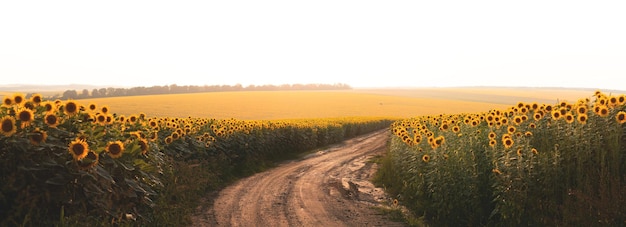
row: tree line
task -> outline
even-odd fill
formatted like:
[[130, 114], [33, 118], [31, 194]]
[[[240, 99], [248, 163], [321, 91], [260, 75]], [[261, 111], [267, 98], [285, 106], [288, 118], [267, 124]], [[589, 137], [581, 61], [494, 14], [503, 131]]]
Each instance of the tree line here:
[[205, 85], [201, 86], [193, 85], [177, 85], [175, 84], [160, 86], [143, 87], [143, 86], [128, 88], [113, 88], [113, 87], [94, 89], [83, 89], [82, 91], [72, 90], [67, 90], [60, 94], [50, 97], [53, 99], [78, 99], [95, 98], [108, 97], [131, 96], [147, 95], [168, 94], [196, 93], [209, 92], [249, 91], [267, 91], [300, 90], [345, 90], [352, 89], [352, 87], [346, 84], [340, 83], [334, 84], [294, 84], [272, 85], [250, 85], [245, 87], [240, 84], [234, 85]]

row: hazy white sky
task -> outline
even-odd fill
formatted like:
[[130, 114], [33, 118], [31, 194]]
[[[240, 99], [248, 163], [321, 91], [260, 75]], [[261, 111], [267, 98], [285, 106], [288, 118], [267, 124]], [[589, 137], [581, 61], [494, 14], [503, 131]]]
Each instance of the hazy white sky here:
[[177, 84], [181, 85], [319, 83], [347, 83], [355, 87], [372, 86], [551, 86], [626, 89], [626, 1], [464, 1], [366, 1], [319, 0], [311, 1], [288, 0], [222, 1], [60, 1], [1, 1], [0, 6], [0, 84], [80, 84], [138, 86]]

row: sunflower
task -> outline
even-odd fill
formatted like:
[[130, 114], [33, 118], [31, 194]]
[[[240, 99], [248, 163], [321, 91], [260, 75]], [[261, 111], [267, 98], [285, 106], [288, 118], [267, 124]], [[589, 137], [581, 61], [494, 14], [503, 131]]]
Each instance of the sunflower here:
[[578, 122], [582, 124], [586, 124], [586, 123], [588, 119], [588, 118], [587, 114], [581, 114], [577, 116], [577, 118]]
[[491, 132], [488, 134], [488, 138], [491, 139], [495, 139], [497, 135], [496, 134], [495, 132]]
[[611, 96], [609, 99], [609, 103], [608, 101], [609, 106], [614, 107], [618, 105], [619, 103], [618, 97], [614, 96]]
[[422, 138], [420, 134], [415, 134], [413, 140], [414, 145], [417, 145], [421, 142]]
[[94, 151], [89, 151], [86, 156], [86, 157], [80, 160], [76, 160], [76, 162], [80, 169], [85, 170], [86, 170], [93, 167], [98, 164], [99, 160], [99, 155], [93, 152]]
[[134, 114], [128, 117], [129, 124], [130, 123], [136, 123], [138, 119], [137, 115], [134, 115]]
[[489, 142], [489, 146], [493, 148], [497, 145], [497, 141], [494, 139], [490, 139]]
[[529, 128], [534, 129], [537, 127], [536, 124], [532, 123], [528, 125]]
[[43, 99], [41, 94], [33, 94], [30, 99], [31, 102], [38, 106], [39, 105], [42, 103]]
[[13, 99], [11, 97], [5, 96], [3, 99], [2, 106], [7, 107], [11, 106], [12, 104], [13, 106]]
[[588, 110], [587, 106], [581, 106], [583, 105], [579, 106], [576, 108], [576, 112], [579, 114], [586, 114]]
[[19, 105], [24, 103], [22, 102], [26, 102], [24, 101], [26, 100], [24, 95], [20, 93], [15, 93], [13, 96], [13, 104]]
[[30, 124], [34, 119], [34, 115], [33, 111], [27, 108], [20, 108], [17, 112], [17, 119], [21, 121], [22, 127], [24, 127]]
[[453, 126], [452, 131], [455, 133], [459, 133], [460, 131], [460, 127], [458, 125], [454, 125], [456, 126]]
[[45, 101], [40, 105], [44, 106], [45, 111], [48, 112], [55, 112], [56, 110], [56, 104], [53, 102], [49, 101]]
[[538, 150], [534, 148], [533, 149], [532, 147], [531, 152], [536, 155], [538, 154]]
[[10, 116], [5, 116], [0, 119], [0, 133], [3, 135], [8, 137], [16, 133], [17, 129], [15, 122], [16, 122], [14, 118]]
[[516, 153], [518, 156], [522, 156], [523, 152], [521, 148], [519, 148], [516, 152]]
[[565, 121], [569, 124], [573, 123], [575, 120], [574, 114], [573, 116], [572, 114], [568, 112], [568, 113], [564, 115], [564, 117]]
[[47, 134], [46, 132], [41, 130], [38, 128], [35, 129], [35, 130], [28, 135], [28, 137], [31, 143], [35, 145], [38, 145], [45, 142], [47, 138]]
[[538, 121], [542, 119], [544, 115], [543, 112], [544, 111], [538, 111], [533, 114], [533, 119], [536, 121]]
[[70, 116], [73, 115], [77, 114], [79, 110], [79, 105], [75, 102], [70, 100], [65, 103], [64, 110], [65, 114], [70, 115]]
[[431, 158], [430, 157], [430, 156], [426, 154], [422, 156], [422, 160], [427, 163], [429, 162]]
[[174, 139], [173, 140], [172, 136], [167, 136], [164, 140], [164, 141], [166, 144], [170, 144], [172, 143]]
[[107, 123], [107, 116], [104, 114], [99, 114], [95, 116], [95, 120], [98, 124], [102, 125], [106, 125]]
[[621, 124], [626, 123], [626, 112], [622, 111], [621, 111], [617, 113], [616, 118], [617, 122]]
[[106, 106], [102, 106], [101, 108], [101, 112], [105, 114], [109, 112], [109, 107], [105, 105]]
[[513, 146], [514, 142], [510, 137], [503, 137], [502, 141], [506, 149], [507, 148], [511, 148]]
[[517, 129], [513, 126], [511, 125], [507, 127], [507, 132], [510, 134], [514, 133], [516, 130]]
[[69, 152], [74, 158], [74, 160], [80, 160], [87, 156], [87, 155], [89, 151], [88, 145], [85, 139], [76, 138], [74, 141], [70, 142], [69, 146], [68, 147]]
[[141, 149], [140, 149], [142, 154], [146, 154], [148, 152], [149, 146], [148, 141], [145, 139], [139, 139], [138, 142], [139, 145]]
[[53, 113], [47, 113], [44, 117], [44, 121], [47, 126], [48, 124], [48, 127], [55, 128], [60, 124], [60, 119]]
[[594, 109], [597, 115], [602, 116], [600, 117], [605, 117], [609, 115], [609, 110], [607, 106], [603, 105], [600, 105], [595, 108]]
[[529, 137], [533, 135], [533, 133], [529, 131], [526, 131], [524, 134], [524, 136]]
[[88, 105], [88, 109], [91, 111], [95, 111], [97, 109], [97, 105], [92, 103]]
[[[518, 115], [514, 117], [513, 121], [515, 125], [520, 125], [523, 121], [523, 120], [522, 116]], [[525, 116], [524, 114], [523, 116]]]
[[545, 108], [545, 111], [550, 112], [553, 110], [553, 106], [549, 105], [545, 106], [544, 110]]
[[122, 142], [120, 141], [114, 141], [112, 142], [108, 142], [107, 147], [106, 145], [105, 150], [109, 155], [109, 156], [113, 158], [117, 158], [121, 157], [123, 152], [124, 152], [124, 146]]
[[149, 136], [150, 141], [156, 141], [158, 138], [158, 133], [159, 132], [155, 131], [151, 133], [150, 134], [150, 138]]
[[539, 104], [537, 103], [533, 103], [530, 107], [530, 109], [534, 110], [533, 111], [538, 109], [539, 108]]
[[555, 120], [559, 120], [561, 117], [561, 112], [559, 111], [552, 111], [551, 114], [553, 119]]

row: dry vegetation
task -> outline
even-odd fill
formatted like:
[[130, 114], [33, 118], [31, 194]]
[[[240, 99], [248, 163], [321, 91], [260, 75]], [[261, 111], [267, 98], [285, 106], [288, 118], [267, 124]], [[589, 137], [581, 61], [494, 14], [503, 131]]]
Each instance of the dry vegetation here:
[[505, 108], [520, 101], [529, 102], [554, 103], [557, 99], [574, 100], [582, 96], [589, 96], [590, 91], [578, 90], [544, 89], [488, 88], [431, 88], [427, 89], [359, 89], [347, 91], [270, 91], [248, 92], [225, 92], [122, 97], [80, 100], [83, 103], [105, 103], [119, 114], [129, 114], [136, 113], [140, 110], [150, 116], [171, 117], [207, 117], [220, 119], [227, 118], [264, 120], [269, 119], [284, 119], [317, 118], [351, 116], [374, 116], [409, 117], [421, 115], [444, 114], [451, 114], [465, 112], [477, 112], [496, 108]]

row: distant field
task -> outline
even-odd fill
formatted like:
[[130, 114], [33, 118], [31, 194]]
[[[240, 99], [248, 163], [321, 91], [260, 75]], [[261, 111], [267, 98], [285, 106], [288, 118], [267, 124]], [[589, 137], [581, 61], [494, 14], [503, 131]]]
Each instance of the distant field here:
[[593, 91], [587, 90], [540, 89], [514, 88], [428, 88], [426, 89], [358, 89], [346, 91], [269, 91], [247, 92], [226, 92], [141, 96], [89, 99], [77, 100], [82, 104], [86, 105], [92, 103], [109, 106], [113, 112], [126, 115], [143, 112], [150, 116], [226, 118], [247, 119], [275, 119], [316, 118], [350, 116], [374, 116], [407, 117], [436, 114], [451, 114], [465, 112], [477, 112], [508, 107], [521, 101], [553, 104], [560, 100], [574, 101], [580, 98], [592, 96]]

